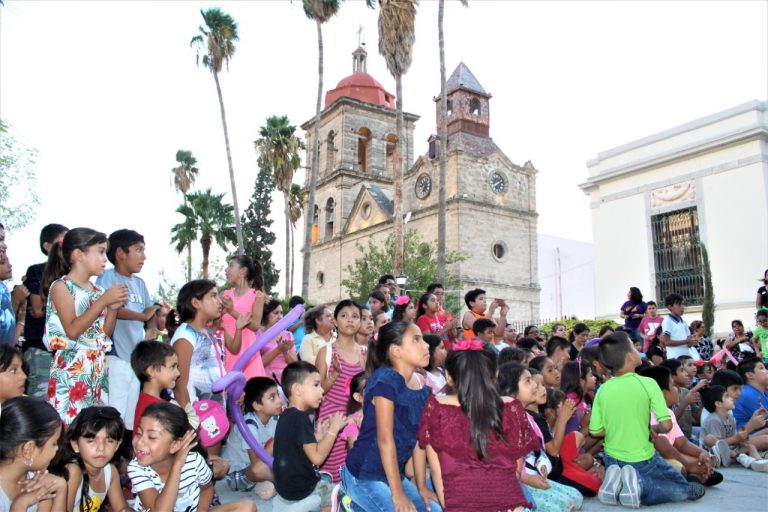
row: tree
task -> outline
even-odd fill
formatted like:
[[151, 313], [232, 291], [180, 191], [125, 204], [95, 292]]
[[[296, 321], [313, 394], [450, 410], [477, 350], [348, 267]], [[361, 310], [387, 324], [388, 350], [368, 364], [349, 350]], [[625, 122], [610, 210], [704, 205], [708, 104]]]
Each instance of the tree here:
[[[193, 185], [200, 170], [195, 166], [197, 162], [191, 151], [179, 149], [176, 153], [176, 161], [180, 164], [172, 169], [174, 186], [177, 192], [182, 192], [185, 205], [187, 202], [187, 194]], [[191, 242], [187, 247], [187, 281], [192, 281]]]
[[[358, 301], [365, 302], [369, 293], [374, 287], [381, 275], [391, 273], [395, 250], [394, 236], [390, 234], [382, 244], [378, 241], [369, 238], [367, 247], [357, 241], [356, 246], [360, 255], [354, 262], [346, 267], [349, 278], [342, 281], [342, 285], [347, 289], [349, 295]], [[430, 283], [436, 282], [437, 275], [436, 244], [424, 242], [416, 230], [408, 230], [404, 237], [405, 256], [403, 269], [408, 278], [407, 288], [411, 290], [425, 290]], [[443, 283], [447, 289], [459, 288], [459, 277], [447, 273]], [[449, 252], [446, 257], [449, 264], [457, 263], [466, 260], [466, 256], [458, 252]]]
[[220, 108], [232, 194], [237, 242], [238, 254], [244, 254], [244, 247], [234, 172], [232, 160], [224, 104], [219, 79], [219, 74], [226, 63], [227, 67], [235, 51], [235, 42], [239, 40], [237, 29], [237, 24], [231, 16], [225, 13], [218, 8], [214, 7], [207, 10], [200, 10], [205, 24], [199, 27], [200, 34], [192, 38], [190, 45], [197, 48], [196, 60], [211, 71], [215, 82]]
[[290, 196], [294, 173], [300, 164], [300, 151], [305, 149], [304, 144], [295, 134], [296, 127], [290, 124], [287, 116], [272, 116], [267, 119], [266, 125], [260, 128], [260, 138], [254, 142], [258, 155], [258, 166], [268, 168], [273, 172], [276, 189], [282, 192], [284, 200], [285, 228], [286, 242], [285, 292], [286, 296], [292, 295], [292, 283], [290, 277], [292, 273], [293, 262], [291, 250], [292, 242], [292, 234], [290, 208]]
[[290, 249], [292, 266], [291, 264], [290, 279], [292, 284], [294, 281], [294, 274], [295, 248], [294, 240], [295, 240], [294, 232], [297, 226], [298, 221], [301, 217], [303, 212], [303, 204], [305, 199], [306, 193], [299, 184], [293, 183], [289, 195], [289, 206], [288, 208], [289, 218], [291, 225], [291, 242]]
[[266, 167], [260, 166], [256, 180], [253, 194], [248, 207], [244, 213], [242, 221], [245, 244], [245, 253], [255, 261], [259, 261], [263, 267], [264, 285], [264, 292], [271, 296], [273, 288], [279, 280], [279, 274], [272, 259], [272, 253], [271, 246], [276, 242], [276, 235], [270, 230], [273, 221], [270, 217], [272, 200], [271, 194], [275, 187], [272, 171]]
[[8, 133], [8, 126], [0, 119], [0, 184], [0, 222], [10, 231], [24, 227], [34, 218], [36, 208], [40, 203], [36, 190], [35, 158], [37, 154], [36, 150], [25, 146]]
[[[309, 181], [307, 211], [314, 211], [316, 186], [318, 173], [320, 116], [323, 87], [324, 63], [323, 59], [324, 55], [322, 32], [322, 24], [337, 14], [340, 7], [340, 0], [303, 0], [303, 7], [305, 15], [316, 23], [318, 43], [318, 85], [313, 133], [312, 152], [310, 160], [310, 177]], [[304, 247], [304, 254], [302, 266], [302, 284], [301, 293], [303, 297], [307, 297], [309, 292], [309, 278], [312, 232], [312, 216], [308, 215], [305, 220]]]
[[705, 244], [701, 243], [701, 251], [703, 271], [704, 290], [702, 316], [702, 320], [704, 324], [707, 336], [711, 336], [714, 324], [715, 305], [710, 262], [707, 249]]
[[[438, 31], [441, 86], [440, 98], [441, 120], [439, 128], [439, 170], [438, 193], [438, 239], [437, 243], [438, 259], [438, 282], [444, 280], [446, 263], [445, 259], [446, 241], [446, 175], [447, 153], [447, 100], [444, 31], [444, 6], [445, 0], [439, 0], [438, 9]], [[461, 4], [466, 7], [469, 0], [460, 0]]]
[[402, 77], [408, 70], [411, 64], [413, 46], [415, 39], [415, 17], [416, 13], [415, 0], [379, 0], [380, 7], [378, 21], [379, 43], [379, 52], [384, 58], [390, 74], [396, 79], [396, 135], [395, 162], [393, 175], [394, 187], [394, 197], [393, 230], [395, 247], [394, 260], [394, 274], [403, 273], [404, 263], [403, 181], [405, 161], [403, 152], [405, 141], [402, 94]]
[[202, 274], [204, 279], [208, 278], [209, 257], [211, 247], [214, 241], [224, 250], [228, 250], [227, 243], [236, 243], [236, 236], [234, 228], [233, 206], [223, 202], [224, 194], [212, 194], [210, 188], [204, 191], [188, 194], [187, 198], [188, 202], [178, 207], [176, 211], [185, 217], [184, 221], [171, 227], [172, 236], [171, 240], [177, 244], [175, 250], [180, 254], [186, 246], [199, 238], [203, 256], [202, 267]]

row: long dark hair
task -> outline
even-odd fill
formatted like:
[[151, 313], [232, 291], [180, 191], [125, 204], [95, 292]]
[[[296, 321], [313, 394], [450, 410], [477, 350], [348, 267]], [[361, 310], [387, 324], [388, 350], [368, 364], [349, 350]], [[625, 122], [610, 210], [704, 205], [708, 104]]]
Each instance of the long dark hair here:
[[207, 279], [200, 279], [191, 281], [183, 285], [178, 294], [176, 308], [179, 314], [179, 320], [181, 324], [195, 318], [198, 310], [193, 306], [192, 301], [194, 299], [202, 300], [205, 295], [211, 290], [216, 288], [216, 283]]
[[631, 303], [636, 305], [641, 303], [643, 298], [643, 296], [639, 288], [635, 287], [630, 287], [629, 292], [630, 290], [630, 297], [629, 299]]
[[362, 405], [354, 399], [354, 394], [359, 392], [362, 397], [364, 394], [364, 389], [368, 378], [366, 372], [364, 371], [356, 374], [350, 378], [348, 387], [349, 394], [346, 412], [346, 415], [351, 415], [362, 409]]
[[413, 301], [409, 298], [408, 302], [404, 304], [396, 304], [393, 309], [392, 321], [402, 321], [406, 310]]
[[489, 458], [488, 445], [489, 430], [493, 430], [497, 439], [505, 440], [502, 422], [504, 404], [495, 384], [495, 355], [485, 351], [463, 350], [450, 352], [446, 359], [445, 367], [453, 382], [453, 387], [457, 393], [462, 412], [468, 417], [470, 426], [470, 438], [478, 459], [483, 460]]
[[389, 348], [393, 345], [401, 345], [404, 333], [410, 326], [415, 325], [410, 322], [405, 321], [389, 322], [380, 328], [375, 345], [373, 354], [369, 353], [368, 358], [373, 357], [371, 370], [374, 371], [379, 368], [392, 366], [389, 357]]
[[569, 341], [572, 342], [575, 340], [576, 335], [580, 334], [586, 331], [589, 332], [589, 328], [585, 323], [581, 323], [581, 322], [574, 325], [569, 335]]
[[242, 267], [247, 269], [246, 279], [250, 286], [258, 290], [263, 291], [264, 286], [263, 271], [261, 263], [246, 255], [236, 255], [231, 258], [230, 261], [234, 260]]
[[529, 368], [517, 362], [511, 362], [505, 364], [499, 368], [498, 386], [502, 394], [506, 396], [516, 397], [519, 391], [519, 382], [521, 378], [526, 371], [530, 372]]
[[581, 380], [586, 378], [592, 370], [591, 365], [586, 361], [568, 361], [563, 367], [561, 374], [560, 388], [565, 394], [574, 393], [581, 399], [586, 399], [586, 394], [581, 384]]
[[[67, 464], [77, 464], [81, 470], [82, 478], [80, 503], [77, 510], [90, 510], [92, 500], [89, 495], [90, 483], [85, 463], [72, 447], [72, 443], [81, 438], [93, 439], [104, 428], [108, 437], [118, 442], [122, 441], [125, 428], [119, 412], [113, 407], [92, 406], [81, 410], [70, 425], [66, 433], [65, 438], [51, 465], [51, 471], [67, 479], [71, 477], [66, 467]], [[117, 449], [110, 463], [116, 463], [120, 457]]]
[[56, 410], [46, 401], [35, 397], [19, 396], [6, 400], [2, 405], [2, 413], [0, 417], [0, 462], [15, 459], [18, 447], [26, 442], [33, 441], [37, 447], [42, 447], [54, 434], [58, 430], [62, 429], [62, 422]]
[[72, 253], [76, 250], [86, 252], [90, 246], [108, 242], [107, 236], [103, 233], [94, 230], [89, 228], [79, 227], [68, 231], [64, 236], [61, 242], [55, 242], [49, 252], [49, 256], [41, 280], [41, 290], [44, 297], [48, 295], [49, 290], [52, 283], [71, 271], [71, 261]]
[[422, 295], [418, 300], [418, 304], [416, 318], [417, 319], [426, 313], [426, 305], [429, 300], [430, 296], [434, 296], [434, 293], [427, 292]]

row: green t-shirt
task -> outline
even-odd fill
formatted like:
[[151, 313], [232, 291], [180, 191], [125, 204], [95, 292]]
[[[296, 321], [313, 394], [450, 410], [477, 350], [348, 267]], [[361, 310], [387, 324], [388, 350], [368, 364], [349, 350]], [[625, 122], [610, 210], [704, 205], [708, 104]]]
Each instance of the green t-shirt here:
[[622, 462], [640, 462], [650, 459], [656, 451], [649, 438], [650, 410], [652, 409], [659, 422], [670, 419], [670, 413], [661, 390], [654, 380], [634, 373], [628, 373], [619, 377], [613, 377], [600, 387], [594, 400], [589, 426], [589, 432], [594, 433], [605, 432], [604, 449], [606, 454]]
[[768, 330], [760, 325], [757, 325], [753, 331], [753, 337], [759, 340], [759, 341], [763, 357], [765, 361], [768, 361]]

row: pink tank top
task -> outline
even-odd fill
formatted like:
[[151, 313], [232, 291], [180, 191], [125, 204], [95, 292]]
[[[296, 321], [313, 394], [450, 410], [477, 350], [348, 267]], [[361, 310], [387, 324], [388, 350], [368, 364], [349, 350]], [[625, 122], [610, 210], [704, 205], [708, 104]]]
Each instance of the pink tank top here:
[[[221, 296], [226, 296], [231, 298], [235, 309], [241, 314], [251, 313], [256, 297], [263, 292], [251, 288], [246, 293], [241, 296], [237, 296], [234, 289], [229, 289], [223, 292]], [[242, 332], [242, 342], [239, 354], [233, 354], [226, 350], [225, 363], [226, 371], [229, 373], [239, 358], [254, 342], [256, 338], [256, 332], [246, 327]], [[266, 376], [260, 353], [257, 352], [243, 370], [244, 376], [248, 379], [257, 376]], [[236, 318], [225, 312], [222, 318], [222, 324], [230, 336], [234, 336], [236, 329]]]

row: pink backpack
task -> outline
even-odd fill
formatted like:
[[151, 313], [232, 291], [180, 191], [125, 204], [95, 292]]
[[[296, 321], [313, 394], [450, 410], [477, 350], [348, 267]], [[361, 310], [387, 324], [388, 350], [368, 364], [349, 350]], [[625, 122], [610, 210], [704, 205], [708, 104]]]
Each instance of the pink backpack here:
[[225, 438], [230, 428], [230, 424], [223, 407], [218, 402], [211, 400], [200, 400], [193, 403], [193, 407], [200, 421], [198, 431], [201, 444], [203, 447], [207, 448], [216, 444]]

